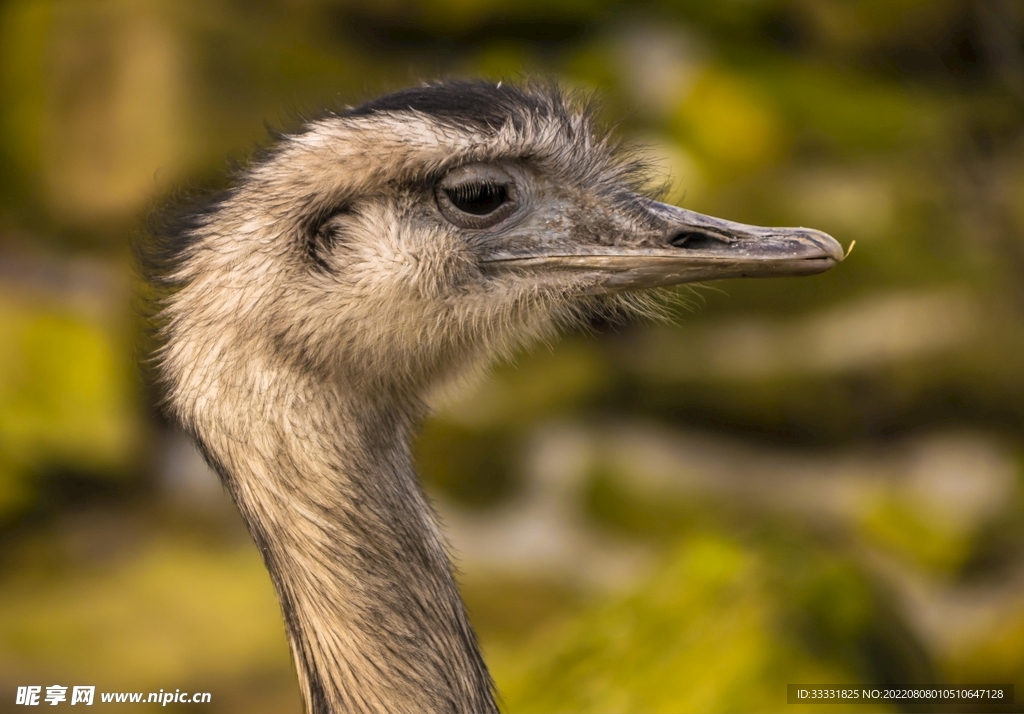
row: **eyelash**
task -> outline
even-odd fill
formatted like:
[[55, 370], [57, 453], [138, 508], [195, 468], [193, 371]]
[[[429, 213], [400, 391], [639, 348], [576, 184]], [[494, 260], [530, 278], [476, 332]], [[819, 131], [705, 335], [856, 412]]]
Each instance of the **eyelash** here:
[[451, 199], [466, 201], [477, 199], [486, 191], [496, 192], [504, 187], [494, 183], [468, 182], [445, 188], [445, 190]]

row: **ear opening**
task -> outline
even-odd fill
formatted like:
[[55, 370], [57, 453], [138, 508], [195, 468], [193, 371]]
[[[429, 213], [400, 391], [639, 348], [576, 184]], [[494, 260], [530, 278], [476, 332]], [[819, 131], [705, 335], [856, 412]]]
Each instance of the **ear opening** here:
[[326, 206], [312, 213], [301, 227], [301, 245], [303, 256], [312, 267], [323, 272], [330, 272], [331, 268], [328, 257], [337, 244], [339, 236], [339, 229], [334, 223], [334, 219], [339, 216], [351, 213], [351, 205], [345, 201], [337, 204]]

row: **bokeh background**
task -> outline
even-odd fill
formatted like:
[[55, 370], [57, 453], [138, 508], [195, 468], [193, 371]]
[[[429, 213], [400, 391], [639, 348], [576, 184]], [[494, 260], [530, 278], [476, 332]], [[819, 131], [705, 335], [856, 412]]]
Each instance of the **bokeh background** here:
[[94, 684], [102, 691], [210, 690], [209, 712], [301, 712], [301, 704], [269, 578], [232, 505], [188, 442], [159, 417], [139, 359], [148, 346], [135, 310], [130, 245], [149, 210], [189, 184], [224, 185], [228, 157], [241, 162], [277, 128], [296, 127], [301, 113], [356, 103], [381, 92], [444, 75], [514, 79], [539, 74], [600, 95], [607, 121], [651, 156], [675, 203], [752, 224], [814, 225], [857, 247], [841, 267], [809, 279], [717, 283], [681, 292], [670, 325], [602, 326], [522, 355], [438, 410], [417, 445], [421, 472], [452, 541], [467, 602], [509, 712], [783, 711], [787, 683], [1013, 683], [1024, 692], [1024, 6], [1012, 0], [661, 0], [629, 5], [605, 0], [380, 0], [370, 3], [341, 0], [6, 0], [0, 3], [0, 711], [12, 710], [16, 685]]

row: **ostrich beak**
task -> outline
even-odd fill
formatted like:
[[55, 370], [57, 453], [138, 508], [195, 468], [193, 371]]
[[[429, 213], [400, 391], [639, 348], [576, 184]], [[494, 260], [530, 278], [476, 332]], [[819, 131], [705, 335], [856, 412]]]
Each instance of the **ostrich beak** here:
[[492, 261], [491, 266], [545, 271], [567, 271], [594, 276], [594, 292], [613, 292], [727, 278], [803, 276], [824, 272], [843, 260], [843, 249], [831, 236], [813, 229], [760, 227], [728, 221], [646, 199], [638, 199], [648, 226], [634, 233], [627, 230], [611, 241], [602, 241], [601, 245], [577, 244], [570, 250], [559, 250]]
[[664, 228], [640, 244], [624, 246], [604, 255], [578, 256], [582, 261], [600, 269], [605, 277], [599, 282], [602, 289], [612, 291], [636, 289], [723, 278], [803, 276], [824, 272], [843, 260], [844, 254], [838, 242], [823, 232], [806, 228], [776, 228], [755, 226], [724, 220], [654, 201], [645, 201], [647, 210], [659, 219]]

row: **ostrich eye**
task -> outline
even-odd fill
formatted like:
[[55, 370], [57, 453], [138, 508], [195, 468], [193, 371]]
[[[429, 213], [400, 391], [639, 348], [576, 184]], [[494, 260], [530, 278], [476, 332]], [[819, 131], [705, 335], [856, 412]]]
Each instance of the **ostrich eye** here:
[[517, 202], [516, 183], [508, 172], [498, 166], [483, 164], [477, 164], [456, 168], [438, 182], [436, 189], [436, 201], [441, 213], [449, 222], [464, 228], [486, 228], [501, 222], [515, 210]]
[[453, 205], [460, 210], [466, 213], [477, 216], [483, 216], [494, 212], [508, 200], [508, 186], [486, 183], [469, 183], [443, 189]]

